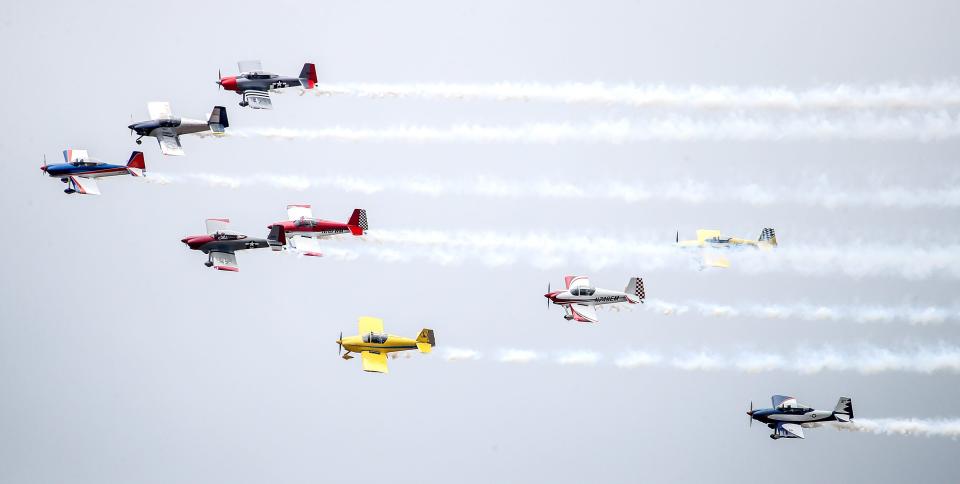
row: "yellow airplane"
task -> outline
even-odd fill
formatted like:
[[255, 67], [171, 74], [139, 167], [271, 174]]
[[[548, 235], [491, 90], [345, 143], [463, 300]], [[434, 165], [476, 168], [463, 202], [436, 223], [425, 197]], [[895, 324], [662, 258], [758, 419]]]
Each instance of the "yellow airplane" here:
[[412, 339], [385, 333], [383, 329], [383, 319], [371, 317], [359, 317], [359, 335], [344, 338], [342, 333], [337, 341], [341, 351], [345, 348], [348, 352], [342, 355], [343, 359], [348, 360], [353, 358], [350, 352], [359, 353], [361, 357], [364, 371], [372, 372], [387, 373], [387, 357], [388, 353], [417, 349], [422, 353], [430, 353], [436, 344], [433, 329], [422, 329], [417, 338]]
[[[733, 237], [723, 238], [719, 230], [710, 230], [700, 229], [696, 230], [697, 240], [679, 240], [679, 232], [677, 232], [676, 243], [680, 248], [714, 248], [725, 249], [745, 247], [750, 247], [764, 249], [771, 249], [777, 247], [777, 239], [773, 228], [763, 228], [757, 241]], [[703, 256], [703, 266], [726, 268], [730, 266], [729, 260], [722, 255], [705, 252]]]

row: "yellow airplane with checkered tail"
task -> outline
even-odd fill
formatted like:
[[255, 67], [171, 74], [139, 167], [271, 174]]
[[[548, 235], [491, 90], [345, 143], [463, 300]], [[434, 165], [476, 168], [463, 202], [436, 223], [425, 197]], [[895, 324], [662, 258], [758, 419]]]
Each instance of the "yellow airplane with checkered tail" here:
[[422, 353], [430, 353], [436, 344], [433, 329], [422, 329], [416, 339], [408, 338], [385, 333], [383, 327], [383, 320], [375, 317], [360, 317], [358, 322], [359, 335], [344, 337], [342, 333], [337, 341], [341, 353], [345, 349], [346, 353], [341, 355], [343, 359], [348, 360], [353, 358], [351, 352], [360, 354], [363, 370], [369, 372], [388, 373], [387, 360], [388, 355], [396, 358], [397, 352], [417, 349]]
[[[679, 240], [679, 232], [677, 232], [676, 241], [678, 247], [685, 248], [716, 249], [734, 249], [744, 247], [749, 247], [763, 249], [771, 249], [777, 247], [777, 240], [774, 228], [763, 228], [757, 241], [733, 237], [724, 238], [719, 230], [697, 229], [696, 234], [696, 240]], [[721, 254], [710, 251], [703, 251], [701, 267], [713, 267], [726, 268], [730, 266], [729, 260]]]

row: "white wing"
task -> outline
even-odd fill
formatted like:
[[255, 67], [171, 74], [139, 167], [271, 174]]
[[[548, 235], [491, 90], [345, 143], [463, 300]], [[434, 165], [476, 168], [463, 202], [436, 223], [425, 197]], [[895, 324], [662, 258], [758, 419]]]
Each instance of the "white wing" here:
[[308, 219], [313, 218], [312, 212], [311, 205], [307, 204], [292, 204], [287, 206], [288, 220], [294, 221], [295, 220], [299, 220], [301, 218], [306, 218]]
[[70, 176], [68, 180], [68, 189], [72, 190], [76, 193], [82, 194], [97, 195], [101, 195], [97, 184], [94, 179], [77, 176]]
[[801, 425], [792, 423], [778, 423], [776, 427], [775, 432], [778, 436], [785, 438], [799, 438], [804, 439], [804, 434]]
[[173, 128], [159, 128], [161, 129], [155, 130], [157, 139], [163, 154], [173, 156], [182, 156], [185, 154], [183, 150], [178, 136]]
[[565, 282], [567, 289], [572, 289], [576, 287], [587, 286], [588, 288], [591, 284], [588, 276], [565, 276]]
[[318, 257], [322, 256], [322, 253], [320, 245], [318, 241], [314, 239], [300, 236], [294, 236], [289, 239], [288, 247], [296, 251], [305, 256], [309, 256]]
[[169, 102], [148, 102], [148, 109], [149, 115], [152, 120], [173, 118]]
[[209, 235], [213, 234], [217, 232], [222, 232], [226, 231], [229, 226], [230, 220], [227, 218], [211, 218], [205, 220], [206, 229], [206, 233]]
[[89, 159], [88, 153], [86, 150], [68, 149], [63, 151], [65, 163], [72, 163], [76, 161], [85, 161]]
[[598, 322], [599, 320], [595, 308], [589, 305], [571, 304], [570, 306], [574, 319], [579, 322]]
[[215, 269], [219, 270], [235, 272], [239, 270], [237, 263], [235, 254], [231, 252], [223, 252], [211, 251], [209, 255], [209, 261]]
[[238, 61], [237, 65], [240, 73], [261, 72], [262, 68], [261, 61], [257, 60], [247, 60], [243, 61]]
[[797, 407], [797, 402], [795, 397], [780, 395], [773, 395], [771, 398], [773, 408], [793, 407]]
[[256, 90], [243, 91], [243, 99], [252, 109], [273, 109], [271, 100], [268, 92]]

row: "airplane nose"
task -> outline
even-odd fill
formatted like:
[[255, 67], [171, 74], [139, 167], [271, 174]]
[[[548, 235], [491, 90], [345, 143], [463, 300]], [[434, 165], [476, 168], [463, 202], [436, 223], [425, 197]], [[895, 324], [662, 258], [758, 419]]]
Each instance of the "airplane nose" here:
[[42, 166], [40, 167], [41, 171], [46, 172], [47, 172], [47, 166]]
[[128, 129], [133, 130], [135, 130], [136, 124], [130, 124], [132, 125], [128, 125]]
[[225, 89], [233, 91], [237, 89], [237, 81], [235, 77], [225, 77], [216, 82]]

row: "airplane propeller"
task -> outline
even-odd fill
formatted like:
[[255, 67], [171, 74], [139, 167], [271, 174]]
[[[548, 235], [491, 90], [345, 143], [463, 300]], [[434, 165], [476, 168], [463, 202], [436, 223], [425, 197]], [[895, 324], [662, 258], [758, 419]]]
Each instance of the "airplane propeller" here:
[[679, 243], [679, 231], [677, 231], [676, 234], [676, 243]]
[[220, 69], [218, 69], [218, 79], [216, 82], [216, 83], [218, 86], [218, 90], [222, 90], [222, 74]]
[[752, 427], [753, 418], [752, 416], [754, 411], [753, 408], [753, 404], [751, 399], [750, 403], [750, 407], [748, 412], [747, 413], [749, 421], [749, 427], [753, 428]]
[[338, 350], [338, 356], [342, 355], [342, 348], [343, 350], [342, 343], [342, 330], [340, 333], [340, 336], [337, 341], [339, 349]]
[[[546, 302], [547, 306], [548, 311], [550, 308], [550, 300], [548, 297]], [[551, 286], [549, 282], [548, 281], [548, 285], [547, 294], [550, 294], [551, 290]]]
[[43, 164], [41, 168], [42, 176], [46, 173], [47, 169], [47, 162], [45, 154], [43, 156]]

